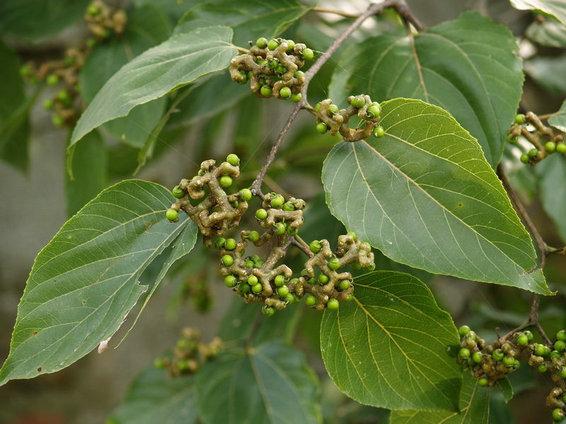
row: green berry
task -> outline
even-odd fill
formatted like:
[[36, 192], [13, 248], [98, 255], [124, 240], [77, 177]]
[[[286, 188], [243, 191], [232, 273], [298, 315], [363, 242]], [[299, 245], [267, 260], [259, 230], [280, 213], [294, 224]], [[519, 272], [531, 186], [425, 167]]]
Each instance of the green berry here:
[[252, 292], [256, 294], [262, 293], [263, 289], [262, 285], [258, 283], [252, 286], [251, 287]]
[[247, 284], [240, 284], [238, 287], [239, 290], [241, 294], [247, 294], [251, 292], [251, 287]]
[[528, 330], [527, 330], [525, 331], [524, 332], [524, 333], [527, 337], [529, 341], [532, 341], [534, 337], [532, 332]]
[[227, 255], [222, 256], [221, 261], [224, 266], [229, 267], [233, 265], [234, 261], [233, 257], [232, 256], [227, 254]]
[[216, 248], [220, 249], [221, 248], [225, 246], [226, 240], [225, 238], [221, 237], [217, 237], [215, 240], [215, 244]]
[[256, 218], [260, 220], [264, 220], [267, 218], [268, 214], [266, 210], [264, 209], [258, 209], [255, 214]]
[[565, 415], [562, 409], [558, 408], [555, 408], [552, 412], [552, 418], [555, 422], [559, 422], [563, 420], [565, 416]]
[[287, 227], [285, 223], [279, 222], [274, 225], [275, 231], [276, 234], [280, 236], [284, 235], [287, 229]]
[[268, 41], [265, 37], [261, 37], [256, 40], [256, 46], [263, 49], [263, 48], [267, 47], [268, 43]]
[[551, 153], [555, 152], [556, 148], [556, 143], [552, 141], [547, 141], [544, 146], [545, 150], [547, 153]]
[[328, 267], [332, 270], [336, 270], [340, 268], [340, 260], [337, 258], [333, 258], [328, 261]]
[[566, 332], [565, 330], [561, 330], [556, 333], [556, 338], [557, 340], [566, 341]]
[[302, 56], [305, 60], [310, 61], [314, 59], [314, 54], [313, 50], [309, 48], [305, 48], [302, 52]]
[[47, 76], [46, 80], [46, 84], [50, 86], [54, 86], [58, 84], [59, 83], [59, 79], [58, 75], [54, 74], [51, 74]]
[[289, 201], [284, 203], [282, 209], [285, 211], [294, 211], [295, 209], [295, 207], [292, 202]]
[[236, 286], [237, 282], [237, 278], [233, 275], [229, 275], [224, 278], [224, 282], [227, 287], [231, 288]]
[[87, 8], [87, 14], [90, 16], [96, 16], [99, 12], [100, 14], [100, 8], [95, 4], [90, 4]]
[[339, 107], [335, 104], [331, 104], [328, 108], [329, 113], [331, 114], [335, 114], [339, 112]]
[[238, 166], [240, 163], [240, 158], [235, 154], [231, 153], [226, 157], [226, 161], [230, 164], [234, 166]]
[[333, 299], [329, 299], [326, 305], [326, 307], [330, 310], [331, 310], [335, 311], [339, 309], [339, 302], [337, 299], [331, 298]]
[[247, 283], [252, 287], [258, 284], [259, 282], [258, 277], [254, 275], [250, 275], [247, 279]]
[[528, 156], [532, 158], [537, 157], [539, 152], [538, 151], [536, 148], [531, 148], [527, 153]]
[[351, 284], [349, 280], [343, 280], [339, 282], [338, 287], [339, 290], [343, 291], [347, 290], [350, 286]]
[[57, 99], [64, 103], [66, 103], [70, 101], [70, 97], [68, 91], [64, 89], [61, 89], [57, 94]]
[[282, 87], [279, 92], [279, 97], [286, 99], [290, 97], [292, 93], [290, 88], [288, 87]]
[[537, 356], [542, 356], [544, 357], [550, 354], [550, 348], [549, 348], [546, 346], [538, 343], [534, 345], [534, 351]]
[[458, 331], [460, 335], [461, 336], [465, 336], [469, 334], [470, 332], [470, 327], [466, 325], [462, 325], [464, 326], [459, 327]]
[[355, 96], [351, 99], [350, 103], [353, 107], [357, 108], [361, 108], [365, 106], [366, 102], [365, 98], [362, 96]]
[[515, 358], [514, 358], [510, 356], [505, 356], [503, 359], [503, 364], [509, 367], [510, 367], [514, 366], [515, 362]]
[[179, 214], [177, 210], [170, 208], [166, 210], [166, 217], [170, 222], [174, 222], [178, 221], [179, 217]]
[[542, 364], [537, 367], [537, 371], [542, 374], [547, 372], [548, 368], [546, 365]]
[[328, 131], [328, 127], [326, 123], [322, 122], [318, 122], [320, 123], [317, 123], [316, 128], [317, 132], [321, 133], [319, 134], [324, 134]]
[[564, 154], [566, 153], [566, 143], [562, 142], [563, 143], [558, 143], [556, 147], [556, 151], [559, 153]]
[[270, 97], [272, 94], [272, 90], [270, 86], [264, 85], [263, 85], [260, 90], [260, 94], [264, 97]]
[[562, 367], [559, 374], [562, 379], [566, 379], [566, 367]]
[[529, 341], [528, 337], [524, 334], [521, 334], [517, 336], [517, 344], [520, 346], [527, 346], [529, 342]]
[[253, 230], [248, 233], [248, 239], [251, 241], [255, 243], [256, 242], [260, 239], [260, 235], [257, 231]]
[[295, 42], [292, 40], [286, 40], [287, 46], [287, 50], [288, 52], [292, 51], [295, 47]]
[[276, 208], [278, 209], [282, 207], [285, 202], [285, 200], [283, 196], [279, 194], [278, 194], [271, 199], [270, 203], [271, 207]]
[[280, 287], [284, 285], [285, 281], [285, 277], [282, 275], [277, 275], [274, 279], [274, 283], [276, 287]]
[[267, 316], [273, 316], [275, 313], [275, 309], [272, 307], [266, 305], [262, 307], [262, 313]]
[[507, 138], [509, 143], [512, 144], [517, 144], [518, 142], [518, 137], [516, 136], [512, 136], [514, 135], [509, 134], [508, 138]]
[[275, 50], [279, 45], [279, 43], [274, 39], [270, 39], [268, 42], [267, 46], [269, 50]]
[[254, 260], [248, 259], [246, 259], [244, 263], [244, 266], [249, 269], [254, 267], [255, 265], [253, 261]]
[[300, 93], [295, 93], [297, 94], [292, 94], [291, 99], [291, 101], [295, 103], [299, 103], [302, 99], [302, 94]]
[[472, 354], [472, 358], [473, 362], [478, 364], [482, 362], [482, 358], [483, 356], [481, 352], [475, 352]]
[[375, 117], [379, 117], [379, 116], [381, 112], [381, 108], [379, 104], [380, 103], [374, 102], [368, 107], [367, 111], [370, 116]]
[[64, 122], [64, 118], [57, 114], [54, 114], [51, 119], [54, 126], [59, 127], [63, 126]]
[[554, 349], [559, 352], [562, 352], [566, 350], [566, 342], [565, 342], [561, 340], [557, 340], [554, 344]]
[[240, 190], [239, 195], [242, 200], [247, 202], [251, 200], [253, 196], [251, 190], [246, 188], [247, 189], [244, 189]]
[[318, 282], [321, 284], [325, 284], [329, 281], [329, 277], [328, 276], [324, 274], [320, 274], [318, 277]]
[[316, 254], [317, 253], [322, 249], [322, 246], [319, 240], [314, 240], [309, 244], [309, 248], [311, 251], [312, 252]]
[[283, 285], [283, 286], [277, 288], [277, 294], [281, 297], [286, 297], [289, 293], [289, 289], [287, 286]]
[[219, 180], [220, 186], [224, 188], [229, 188], [233, 183], [232, 177], [224, 175], [226, 176], [222, 176]]
[[230, 239], [226, 239], [225, 244], [225, 246], [224, 246], [226, 250], [233, 250], [236, 248], [237, 244], [236, 240], [232, 238], [228, 238]]
[[520, 125], [525, 123], [526, 121], [525, 115], [523, 114], [517, 114], [515, 117], [515, 123]]
[[461, 348], [458, 353], [459, 357], [463, 359], [468, 359], [470, 356], [470, 350], [466, 348]]
[[185, 196], [185, 191], [182, 189], [177, 185], [178, 186], [173, 187], [173, 188], [171, 192], [174, 197], [179, 199]]
[[479, 379], [478, 380], [478, 385], [479, 385], [483, 387], [487, 386], [489, 382], [487, 378], [483, 377]]
[[527, 154], [523, 153], [520, 157], [520, 161], [525, 164], [528, 164], [529, 162], [529, 156]]
[[51, 99], [46, 99], [45, 101], [44, 99], [43, 105], [44, 109], [49, 110], [51, 110], [53, 107], [53, 100]]
[[283, 299], [288, 303], [294, 303], [296, 299], [296, 297], [291, 293], [290, 293]]
[[310, 306], [314, 306], [316, 303], [316, 297], [311, 294], [307, 294], [305, 297], [305, 305]]
[[374, 129], [374, 135], [378, 138], [380, 138], [384, 136], [385, 135], [385, 131], [383, 127], [381, 126], [376, 126]]

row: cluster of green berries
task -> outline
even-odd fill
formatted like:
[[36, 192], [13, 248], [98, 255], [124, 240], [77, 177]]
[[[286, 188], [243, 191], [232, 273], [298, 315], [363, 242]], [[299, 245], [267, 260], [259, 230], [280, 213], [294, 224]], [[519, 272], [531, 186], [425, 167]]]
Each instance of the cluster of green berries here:
[[531, 331], [516, 332], [492, 343], [488, 344], [467, 326], [459, 327], [459, 333], [461, 337], [460, 347], [457, 354], [458, 361], [463, 367], [471, 370], [481, 386], [491, 386], [511, 372], [519, 368], [521, 357], [526, 359], [528, 364], [533, 367], [541, 374], [548, 374], [555, 386], [547, 398], [548, 405], [554, 408], [552, 414], [553, 420], [559, 422], [564, 419], [566, 412], [566, 396], [564, 395], [566, 386], [566, 330], [560, 330], [556, 335], [554, 342], [550, 345], [534, 342], [534, 337]]
[[554, 153], [558, 153], [566, 155], [566, 144], [564, 141], [564, 135], [557, 130], [545, 125], [538, 116], [531, 112], [524, 114], [520, 114], [516, 115], [514, 124], [509, 131], [508, 140], [511, 144], [518, 145], [520, 135], [530, 143], [531, 147], [523, 151], [520, 157], [521, 162], [528, 164], [536, 164], [548, 156]]
[[199, 370], [204, 364], [218, 355], [222, 348], [222, 341], [216, 337], [209, 343], [202, 343], [200, 332], [191, 328], [186, 328], [182, 330], [181, 336], [178, 340], [171, 354], [156, 358], [154, 362], [154, 367], [168, 370], [169, 374], [174, 377], [182, 375], [193, 374]]
[[109, 38], [112, 34], [121, 35], [125, 30], [127, 22], [127, 15], [125, 11], [121, 9], [114, 9], [110, 7], [101, 0], [93, 0], [87, 7], [84, 18], [88, 26], [89, 30], [94, 37], [94, 39], [90, 39], [89, 44], [94, 44], [98, 40], [104, 40]]
[[[322, 134], [328, 132], [333, 135], [338, 133], [347, 141], [355, 141], [365, 139], [371, 136], [372, 134], [379, 138], [385, 135], [384, 128], [378, 125], [381, 113], [381, 107], [379, 103], [372, 101], [368, 95], [359, 95], [355, 96], [349, 96], [347, 99], [349, 105], [347, 108], [341, 109], [329, 99], [325, 99], [315, 105], [313, 112], [317, 118], [316, 131]], [[354, 125], [349, 125], [349, 121], [354, 117], [358, 120]]]
[[258, 39], [248, 52], [240, 55], [232, 59], [229, 70], [232, 79], [237, 82], [243, 84], [250, 82], [250, 90], [260, 97], [273, 97], [290, 100], [294, 102], [300, 102], [302, 98], [301, 90], [306, 79], [302, 70], [306, 61], [314, 60], [314, 52], [304, 44], [279, 38], [267, 40], [263, 37]]

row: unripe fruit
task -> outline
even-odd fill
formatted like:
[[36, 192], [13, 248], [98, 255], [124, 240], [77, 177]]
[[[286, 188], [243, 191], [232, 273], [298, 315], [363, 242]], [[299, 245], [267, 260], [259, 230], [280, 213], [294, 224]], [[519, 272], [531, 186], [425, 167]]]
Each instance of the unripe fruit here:
[[382, 126], [376, 126], [374, 129], [374, 135], [378, 138], [380, 138], [384, 136], [385, 135], [385, 131]]
[[559, 352], [562, 352], [566, 350], [566, 342], [565, 342], [561, 340], [557, 340], [554, 344], [554, 349]]
[[166, 217], [170, 222], [174, 222], [178, 221], [179, 217], [178, 211], [174, 209], [170, 208], [166, 210]]
[[487, 386], [489, 382], [487, 378], [483, 377], [478, 380], [478, 385], [482, 386], [483, 387]]
[[532, 158], [538, 156], [539, 151], [535, 148], [531, 148], [527, 153], [528, 156]]
[[265, 37], [261, 37], [256, 40], [256, 46], [263, 49], [263, 48], [267, 47], [268, 41]]
[[542, 364], [537, 367], [537, 371], [540, 373], [546, 373], [548, 369], [546, 365]]
[[337, 258], [333, 258], [328, 261], [328, 267], [332, 270], [336, 270], [340, 268], [340, 260]]
[[296, 300], [295, 296], [291, 293], [290, 293], [283, 299], [288, 303], [294, 303]]
[[227, 156], [226, 161], [230, 164], [234, 166], [238, 166], [240, 163], [240, 158], [235, 154], [232, 153]]
[[249, 285], [245, 284], [241, 284], [238, 286], [238, 290], [243, 294], [248, 294], [251, 292], [251, 288]]
[[559, 374], [562, 379], [566, 379], [566, 367], [562, 367]]
[[233, 182], [232, 178], [229, 176], [222, 176], [219, 180], [220, 186], [224, 188], [229, 188], [231, 185], [232, 187]]
[[222, 256], [221, 261], [224, 266], [228, 267], [233, 265], [234, 261], [233, 257], [232, 256], [227, 254], [227, 255]]
[[339, 110], [338, 106], [336, 104], [332, 104], [328, 107], [328, 111], [332, 114], [334, 114], [338, 112]]
[[552, 412], [552, 418], [555, 422], [559, 422], [563, 420], [565, 416], [564, 412], [559, 408], [555, 408]]
[[318, 277], [318, 282], [321, 284], [325, 284], [329, 281], [329, 277], [328, 276], [324, 274], [320, 274]]
[[221, 248], [225, 246], [226, 240], [225, 238], [221, 237], [217, 237], [215, 240], [215, 244], [216, 248], [220, 249]]
[[366, 100], [361, 96], [356, 96], [351, 99], [350, 103], [353, 107], [357, 108], [361, 108], [365, 106], [366, 102]]
[[274, 39], [270, 39], [268, 42], [267, 46], [269, 50], [275, 50], [279, 45], [279, 43]]
[[61, 127], [64, 123], [64, 119], [59, 115], [58, 114], [54, 114], [51, 119], [54, 126], [55, 125], [57, 127]]
[[227, 287], [231, 288], [237, 285], [237, 278], [233, 275], [229, 275], [224, 278], [224, 282]]
[[297, 94], [292, 94], [291, 99], [292, 102], [299, 103], [302, 99], [302, 94], [300, 93], [295, 93]]
[[270, 203], [271, 207], [276, 208], [281, 208], [285, 202], [285, 200], [283, 196], [278, 194], [271, 199]]
[[46, 80], [46, 84], [50, 86], [54, 86], [58, 84], [59, 82], [59, 77], [55, 74], [51, 74], [47, 76]]
[[276, 234], [280, 236], [285, 234], [287, 228], [286, 224], [279, 222], [274, 225], [275, 231]]
[[283, 205], [282, 209], [285, 211], [293, 211], [295, 210], [295, 206], [290, 202], [285, 202]]
[[173, 186], [172, 192], [171, 190], [173, 196], [176, 198], [180, 199], [180, 198], [184, 197], [185, 193], [183, 189], [181, 189], [178, 185], [174, 187]]
[[328, 127], [326, 123], [322, 122], [318, 122], [320, 123], [317, 123], [316, 128], [317, 132], [321, 133], [319, 134], [324, 134], [328, 131]]
[[257, 242], [260, 238], [260, 234], [257, 231], [253, 230], [251, 231], [250, 231], [248, 235], [248, 239], [253, 242]]
[[529, 342], [529, 341], [528, 337], [524, 334], [519, 334], [521, 335], [517, 336], [517, 344], [520, 346], [527, 346]]
[[310, 306], [314, 306], [316, 303], [316, 297], [311, 294], [307, 294], [305, 297], [305, 305]]
[[250, 189], [241, 189], [239, 193], [240, 198], [244, 201], [249, 201], [252, 199], [253, 195]]
[[326, 305], [329, 310], [333, 310], [335, 311], [339, 309], [339, 302], [338, 300], [333, 298], [334, 299], [329, 299]]
[[267, 218], [268, 214], [266, 210], [264, 209], [258, 209], [255, 214], [256, 218], [260, 220], [264, 220]]
[[258, 283], [252, 286], [251, 287], [252, 292], [256, 294], [257, 294], [261, 293], [263, 289], [262, 285]]
[[528, 164], [529, 162], [529, 156], [527, 154], [523, 153], [520, 157], [520, 161], [525, 164]]
[[556, 338], [557, 340], [566, 341], [566, 332], [565, 330], [561, 330], [556, 333]]
[[562, 142], [563, 143], [558, 143], [556, 147], [556, 151], [559, 153], [564, 154], [566, 153], [566, 143]]
[[247, 283], [252, 287], [258, 284], [259, 282], [258, 277], [254, 275], [250, 275], [247, 279]]
[[367, 111], [369, 115], [373, 117], [377, 117], [379, 116], [381, 112], [381, 108], [379, 104], [380, 103], [374, 102], [368, 107]]
[[556, 149], [556, 143], [552, 141], [547, 141], [544, 146], [547, 153], [553, 153]]
[[322, 246], [319, 240], [314, 240], [309, 244], [309, 248], [311, 251], [312, 252], [316, 254], [317, 253], [322, 249]]
[[287, 46], [287, 50], [288, 52], [293, 50], [295, 46], [295, 42], [292, 40], [286, 40]]
[[288, 87], [282, 87], [279, 92], [279, 96], [284, 99], [288, 98], [290, 97], [292, 93], [290, 88]]
[[53, 100], [51, 99], [46, 99], [45, 101], [44, 99], [43, 105], [44, 109], [49, 110], [53, 108]]
[[265, 305], [262, 309], [262, 313], [267, 316], [273, 316], [275, 313], [275, 309], [272, 307]]
[[470, 356], [470, 350], [466, 348], [461, 348], [458, 353], [459, 357], [463, 359], [468, 359]]
[[100, 12], [100, 8], [95, 4], [90, 4], [87, 8], [87, 14], [90, 16], [95, 16]]
[[529, 341], [532, 341], [534, 337], [532, 332], [528, 330], [527, 330], [525, 331], [524, 332], [524, 333], [527, 337]]
[[268, 85], [263, 85], [260, 90], [260, 94], [264, 97], [269, 97], [272, 95], [272, 91], [271, 87], [267, 86]]
[[537, 356], [547, 356], [549, 353], [550, 355], [550, 348], [547, 347], [547, 346], [540, 344], [536, 343], [534, 347], [534, 351]]
[[339, 290], [343, 291], [347, 290], [350, 286], [351, 284], [349, 280], [343, 280], [339, 282], [338, 287]]
[[278, 288], [277, 289], [277, 294], [281, 297], [286, 297], [289, 293], [289, 288], [286, 286], [284, 285]]
[[509, 367], [513, 366], [515, 364], [515, 360], [513, 357], [509, 356], [505, 356], [503, 359], [503, 364]]
[[482, 358], [483, 356], [481, 352], [475, 352], [472, 354], [472, 358], [473, 362], [478, 363], [478, 364], [482, 362]]
[[236, 240], [232, 238], [228, 238], [230, 239], [226, 239], [225, 246], [224, 246], [226, 250], [233, 250], [236, 248], [237, 244]]
[[254, 267], [254, 263], [253, 260], [249, 259], [246, 259], [244, 265], [247, 268], [252, 268]]
[[470, 332], [470, 327], [466, 325], [462, 325], [464, 326], [459, 327], [458, 331], [460, 335], [461, 336], [465, 336], [469, 334]]
[[520, 125], [525, 123], [526, 121], [525, 115], [523, 114], [517, 114], [515, 117], [515, 123]]
[[309, 48], [305, 48], [302, 53], [302, 56], [305, 60], [310, 61], [314, 59], [314, 54], [313, 50]]
[[274, 283], [276, 287], [280, 287], [284, 285], [285, 281], [285, 277], [282, 275], [277, 275], [274, 279]]

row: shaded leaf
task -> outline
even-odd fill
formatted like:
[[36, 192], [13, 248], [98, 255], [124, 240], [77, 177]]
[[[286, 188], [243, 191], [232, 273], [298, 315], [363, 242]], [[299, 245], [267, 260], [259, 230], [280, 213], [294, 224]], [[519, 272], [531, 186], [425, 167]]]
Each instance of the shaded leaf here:
[[157, 184], [135, 180], [127, 180], [108, 188], [90, 202], [66, 223], [36, 258], [19, 305], [8, 358], [0, 370], [0, 385], [10, 380], [35, 377], [40, 374], [55, 372], [71, 364], [93, 350], [99, 343], [108, 339], [117, 331], [139, 298], [149, 288], [138, 283], [139, 275], [186, 230], [196, 234], [196, 226], [187, 218], [174, 225], [165, 219], [164, 213], [174, 199], [167, 189]]
[[520, 10], [539, 10], [543, 12], [551, 15], [555, 17], [559, 20], [564, 24], [566, 24], [566, 3], [562, 0], [510, 0], [512, 5], [516, 8]]
[[515, 212], [500, 182], [482, 154], [479, 146], [471, 135], [466, 131], [443, 109], [418, 100], [408, 99], [395, 99], [383, 103], [382, 125], [387, 135], [377, 141], [343, 142], [336, 145], [325, 160], [322, 177], [330, 211], [351, 230], [395, 261], [433, 273], [445, 274], [467, 279], [516, 287], [543, 294], [549, 294], [531, 239]]
[[538, 84], [553, 94], [557, 95], [566, 93], [566, 79], [563, 77], [566, 73], [566, 55], [551, 57], [536, 57], [526, 62], [524, 66], [526, 73]]
[[281, 343], [273, 342], [264, 344], [245, 350], [232, 350], [223, 352], [212, 362], [208, 362], [196, 375], [197, 412], [204, 423], [309, 423], [317, 423], [321, 421], [320, 408], [318, 404], [318, 383], [314, 373], [307, 365], [303, 354]]
[[559, 111], [555, 113], [548, 119], [548, 123], [561, 131], [566, 133], [566, 101], [564, 101], [561, 106]]
[[231, 28], [218, 26], [197, 29], [187, 32], [179, 32], [163, 43], [146, 51], [124, 66], [108, 80], [89, 105], [79, 120], [71, 138], [71, 146], [92, 130], [105, 123], [126, 115], [135, 107], [162, 97], [172, 90], [193, 82], [199, 78], [221, 70], [227, 67], [236, 50], [231, 43], [232, 33]]
[[535, 167], [537, 173], [539, 177], [539, 194], [540, 200], [545, 211], [552, 220], [562, 240], [566, 242], [566, 224], [565, 220], [566, 214], [566, 184], [563, 183], [566, 181], [566, 159], [559, 154], [555, 154], [547, 158]]
[[389, 271], [377, 271], [355, 278], [354, 301], [342, 302], [338, 312], [325, 311], [320, 332], [322, 357], [328, 373], [337, 386], [350, 397], [360, 403], [390, 409], [440, 409], [455, 410], [458, 406], [461, 373], [459, 365], [447, 353], [447, 346], [458, 343], [457, 331], [448, 313], [439, 308], [432, 294], [426, 285], [412, 275]]
[[[349, 86], [352, 93], [367, 93], [379, 101], [399, 97], [419, 98], [442, 107], [450, 112], [479, 142], [489, 163], [494, 167], [501, 159], [506, 139], [506, 132], [513, 121], [522, 91], [523, 76], [514, 36], [508, 29], [476, 13], [469, 12], [456, 19], [431, 28], [414, 36], [401, 33], [378, 36], [364, 41], [359, 47], [357, 56], [348, 63], [352, 70]], [[340, 66], [337, 73], [344, 72]]]
[[527, 37], [539, 44], [545, 46], [561, 48], [562, 47], [566, 47], [566, 25], [552, 20], [547, 19], [542, 22], [534, 21], [528, 28], [526, 32]]

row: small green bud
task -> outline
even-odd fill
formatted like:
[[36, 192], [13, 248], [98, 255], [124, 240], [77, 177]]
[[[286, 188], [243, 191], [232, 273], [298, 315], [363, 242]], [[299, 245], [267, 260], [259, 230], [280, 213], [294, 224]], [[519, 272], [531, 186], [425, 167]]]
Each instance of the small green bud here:
[[328, 261], [328, 267], [332, 270], [336, 270], [340, 268], [340, 260], [337, 258], [333, 258]]
[[472, 358], [473, 362], [478, 364], [482, 362], [482, 358], [483, 356], [481, 352], [475, 352], [472, 354]]
[[267, 47], [268, 43], [268, 41], [265, 37], [261, 37], [256, 40], [256, 46], [263, 49], [263, 48]]
[[546, 365], [542, 364], [537, 367], [537, 371], [542, 374], [547, 372], [548, 368]]
[[264, 209], [258, 209], [255, 214], [256, 218], [260, 220], [264, 220], [267, 218], [268, 214], [266, 210]]
[[503, 359], [503, 364], [509, 367], [512, 367], [515, 363], [515, 358], [514, 358], [510, 356], [505, 356]]
[[329, 309], [327, 310], [331, 310], [335, 311], [339, 309], [339, 302], [337, 299], [331, 298], [333, 299], [329, 299], [326, 305], [326, 307]]
[[566, 341], [566, 332], [565, 330], [561, 330], [556, 333], [556, 338], [557, 340]]
[[317, 132], [321, 133], [319, 134], [324, 134], [328, 131], [328, 127], [326, 123], [322, 122], [318, 122], [320, 123], [317, 123], [316, 128]]
[[525, 331], [524, 332], [524, 333], [527, 337], [529, 341], [532, 341], [534, 337], [532, 332], [528, 330], [527, 330]]
[[535, 148], [531, 148], [527, 153], [528, 156], [532, 158], [537, 157], [539, 153], [537, 149]]
[[99, 6], [93, 3], [91, 3], [87, 8], [87, 14], [90, 16], [95, 16], [99, 14], [100, 13], [100, 9]]
[[314, 306], [316, 303], [316, 297], [311, 294], [307, 294], [305, 297], [305, 305], [310, 306]]
[[222, 256], [221, 261], [221, 262], [224, 266], [229, 267], [233, 265], [234, 261], [233, 257], [232, 256], [227, 254], [227, 255]]
[[260, 94], [264, 97], [270, 97], [272, 94], [272, 90], [270, 86], [264, 85], [260, 88]]
[[185, 191], [182, 189], [177, 185], [171, 190], [172, 194], [174, 197], [179, 199], [185, 196]]
[[470, 358], [470, 350], [466, 348], [461, 348], [458, 353], [459, 357], [463, 359], [466, 359]]
[[254, 275], [250, 275], [247, 279], [247, 283], [252, 287], [258, 284], [259, 282], [258, 277]]
[[459, 327], [458, 331], [460, 335], [461, 336], [465, 336], [469, 334], [470, 332], [470, 327], [466, 325], [461, 325], [463, 326]]
[[537, 356], [541, 356], [544, 357], [550, 354], [550, 348], [549, 348], [546, 346], [538, 343], [534, 345], [534, 351]]
[[295, 103], [299, 103], [302, 99], [302, 94], [300, 93], [296, 93], [291, 95], [291, 101]]
[[343, 291], [347, 290], [350, 286], [351, 284], [349, 280], [341, 280], [338, 285], [338, 289], [341, 291]]
[[226, 239], [222, 237], [217, 237], [215, 240], [214, 245], [215, 243], [216, 248], [220, 249], [224, 247], [226, 242]]
[[241, 284], [238, 286], [238, 290], [239, 290], [241, 294], [249, 294], [251, 291], [251, 287], [247, 284]]
[[267, 316], [273, 316], [275, 313], [275, 309], [272, 307], [266, 305], [262, 307], [262, 313]]
[[331, 114], [335, 114], [339, 112], [339, 107], [335, 104], [331, 104], [328, 108], [328, 110]]
[[282, 209], [285, 211], [294, 211], [295, 209], [295, 205], [294, 207], [293, 203], [288, 201], [284, 203]]
[[286, 99], [290, 97], [292, 93], [290, 88], [288, 87], [282, 87], [279, 92], [279, 97]]
[[384, 136], [385, 135], [385, 131], [383, 127], [381, 126], [376, 126], [373, 131], [375, 136], [378, 138], [380, 138]]
[[566, 342], [565, 342], [561, 340], [557, 340], [554, 344], [554, 349], [559, 352], [562, 352], [566, 350]]
[[322, 249], [322, 245], [319, 240], [314, 240], [309, 244], [309, 248], [311, 251], [312, 252], [316, 254], [317, 253]]
[[248, 202], [246, 201], [250, 201], [252, 199], [253, 195], [250, 189], [245, 188], [245, 189], [240, 190], [239, 195], [242, 200]]
[[284, 285], [285, 281], [285, 277], [282, 275], [276, 275], [274, 279], [274, 283], [276, 287], [280, 287]]
[[252, 286], [251, 287], [252, 292], [256, 294], [262, 293], [263, 289], [262, 285], [258, 283]]
[[63, 89], [57, 93], [57, 99], [64, 103], [66, 103], [70, 101], [70, 96], [67, 90]]
[[277, 288], [277, 294], [281, 297], [286, 297], [289, 293], [289, 289], [287, 286], [283, 285], [283, 286]]
[[240, 163], [240, 158], [235, 154], [232, 153], [227, 156], [226, 161], [230, 164], [234, 166], [238, 166]]
[[255, 265], [252, 259], [246, 259], [244, 263], [244, 266], [249, 269], [253, 268]]
[[529, 156], [527, 154], [523, 153], [520, 157], [520, 161], [525, 164], [528, 164], [529, 162]]
[[526, 118], [524, 114], [517, 114], [515, 117], [515, 123], [520, 125], [525, 123], [526, 122]]
[[260, 235], [257, 231], [253, 230], [248, 233], [248, 239], [251, 241], [255, 243], [256, 242], [260, 239]]
[[268, 42], [267, 46], [269, 50], [275, 50], [279, 45], [279, 43], [274, 39], [270, 39]]
[[219, 179], [220, 186], [224, 188], [228, 188], [232, 186], [233, 182], [232, 178], [229, 176], [225, 176], [227, 175], [223, 176]]
[[529, 342], [529, 341], [528, 337], [524, 334], [519, 334], [517, 337], [516, 341], [519, 346], [527, 346]]
[[280, 236], [284, 235], [287, 229], [287, 227], [285, 223], [279, 222], [277, 223], [274, 224], [275, 233]]
[[544, 147], [546, 152], [550, 154], [551, 153], [555, 152], [556, 148], [556, 143], [552, 141], [549, 141], [545, 143]]
[[292, 51], [295, 47], [295, 42], [292, 40], [286, 40], [287, 46], [287, 52], [288, 52]]
[[566, 379], [566, 367], [562, 367], [559, 374], [562, 379]]
[[179, 217], [179, 214], [177, 210], [170, 208], [166, 210], [166, 217], [170, 222], [174, 222], [178, 221]]
[[229, 275], [224, 278], [224, 282], [227, 287], [231, 288], [236, 286], [237, 282], [237, 278], [233, 275]]
[[350, 100], [350, 104], [354, 107], [357, 108], [361, 108], [365, 106], [366, 102], [365, 98], [362, 96], [355, 96]]
[[230, 251], [235, 249], [237, 245], [237, 244], [236, 240], [232, 238], [227, 238], [225, 244], [225, 249]]
[[379, 117], [379, 116], [381, 113], [381, 107], [379, 103], [375, 102], [374, 102], [368, 107], [367, 111], [370, 116], [375, 117]]
[[555, 408], [552, 412], [552, 417], [553, 421], [558, 422], [562, 421], [563, 420], [565, 416], [564, 411], [560, 408]]
[[566, 153], [566, 143], [562, 142], [560, 143], [558, 143], [556, 147], [556, 151], [559, 153], [564, 154]]
[[63, 117], [55, 113], [56, 114], [53, 114], [51, 119], [54, 126], [59, 127], [63, 126], [64, 122], [64, 121]]
[[305, 48], [302, 53], [302, 56], [305, 60], [310, 61], [314, 59], [314, 54], [313, 50], [309, 48]]
[[324, 274], [320, 274], [318, 277], [318, 282], [321, 284], [325, 284], [329, 281], [329, 277], [328, 276]]
[[270, 203], [271, 207], [276, 208], [281, 208], [285, 202], [285, 200], [283, 196], [279, 194], [278, 194], [271, 199]]

